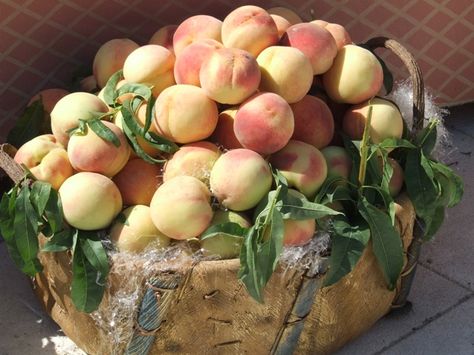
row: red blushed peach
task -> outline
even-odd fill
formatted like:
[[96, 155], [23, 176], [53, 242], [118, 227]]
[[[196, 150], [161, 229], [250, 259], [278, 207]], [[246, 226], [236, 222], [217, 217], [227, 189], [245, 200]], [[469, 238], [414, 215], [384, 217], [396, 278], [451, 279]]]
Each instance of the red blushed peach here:
[[323, 183], [327, 176], [327, 165], [324, 157], [320, 151], [312, 145], [302, 142], [294, 140], [290, 140], [290, 142], [281, 150], [272, 155], [269, 161], [272, 166], [280, 170], [288, 181], [289, 186], [294, 187], [308, 198], [312, 199]]
[[97, 113], [107, 113], [109, 110], [108, 106], [100, 99], [96, 96], [92, 94], [83, 92], [75, 92], [65, 96], [58, 101], [51, 112], [51, 129], [58, 142], [67, 147], [69, 140], [69, 130], [79, 127], [79, 119], [88, 120], [97, 117]]
[[346, 103], [357, 104], [369, 99], [377, 94], [381, 88], [383, 83], [383, 73], [381, 65], [373, 53], [366, 49], [355, 45], [349, 44], [340, 49], [337, 54], [333, 64], [329, 70], [323, 74], [323, 81], [324, 87], [329, 97], [334, 101], [341, 103]]
[[95, 93], [98, 91], [98, 86], [97, 81], [93, 74], [88, 76], [80, 80], [79, 85], [80, 91]]
[[328, 70], [332, 65], [337, 53], [337, 45], [331, 33], [319, 26], [309, 23], [302, 23], [290, 26], [280, 40], [280, 44], [296, 48], [302, 51], [309, 59], [311, 63], [314, 75], [322, 74]]
[[218, 119], [217, 125], [210, 139], [209, 140], [224, 148], [228, 150], [232, 149], [243, 148], [243, 147], [235, 135], [234, 130], [234, 122], [235, 116], [237, 112], [238, 107], [234, 107], [223, 111], [219, 114]]
[[161, 28], [153, 34], [149, 41], [148, 45], [149, 44], [159, 45], [164, 47], [172, 52], [174, 52], [173, 45], [173, 36], [175, 32], [178, 27], [177, 25], [168, 25]]
[[338, 50], [342, 49], [346, 44], [352, 44], [352, 40], [348, 32], [342, 25], [335, 23], [329, 23], [325, 21], [320, 20], [317, 20], [310, 22], [317, 25], [329, 31], [335, 40]]
[[152, 198], [159, 185], [162, 183], [162, 174], [160, 166], [148, 163], [141, 159], [137, 158], [128, 161], [126, 165], [113, 178], [114, 183], [116, 184], [122, 195], [123, 204], [128, 206], [133, 205], [145, 205], [149, 206]]
[[294, 126], [294, 122], [293, 113], [288, 103], [279, 95], [272, 93], [260, 93], [251, 97], [240, 106], [236, 114], [234, 122], [234, 129], [235, 135], [244, 148], [250, 149], [263, 155], [271, 154], [283, 148], [288, 142], [293, 134]]
[[110, 239], [114, 244], [118, 251], [123, 252], [128, 252], [137, 253], [141, 252], [149, 246], [157, 249], [167, 247], [170, 243], [170, 239], [156, 228], [152, 221], [151, 216], [150, 207], [142, 205], [136, 205], [125, 209], [122, 213], [122, 217], [115, 220], [110, 229]]
[[184, 48], [194, 42], [201, 39], [212, 39], [221, 42], [221, 32], [222, 22], [214, 17], [206, 15], [198, 15], [187, 18], [179, 25], [176, 30], [173, 37], [173, 46], [175, 54], [179, 55]]
[[156, 101], [154, 108], [154, 124], [158, 133], [175, 142], [180, 143], [189, 143], [204, 140], [212, 134], [216, 126], [218, 118], [218, 111], [215, 102], [208, 97], [203, 89], [195, 86], [182, 84], [172, 86], [164, 90]]
[[290, 22], [281, 16], [275, 14], [271, 14], [271, 16], [275, 23], [277, 27], [278, 33], [279, 38], [281, 38], [286, 31], [291, 25]]
[[304, 22], [303, 21], [299, 15], [294, 11], [290, 9], [283, 7], [275, 7], [268, 9], [267, 12], [272, 15], [277, 15], [283, 18], [288, 21], [290, 25], [294, 25], [300, 23]]
[[343, 120], [343, 130], [351, 139], [356, 140], [362, 139], [365, 125], [368, 117], [369, 110], [369, 106], [372, 106], [372, 110], [370, 128], [370, 140], [374, 143], [379, 143], [388, 138], [401, 138], [403, 131], [403, 119], [397, 106], [391, 101], [377, 97], [360, 104], [352, 106], [345, 114]]
[[214, 51], [223, 47], [221, 43], [211, 39], [203, 39], [192, 43], [182, 50], [176, 60], [174, 68], [174, 75], [177, 84], [186, 84], [198, 86], [201, 86], [199, 76], [200, 70], [203, 63], [212, 53]]
[[[404, 173], [402, 168], [398, 162], [394, 159], [390, 157], [388, 157], [387, 162], [389, 163], [393, 170], [392, 176], [389, 182], [389, 190], [390, 194], [392, 197], [396, 197], [400, 192], [403, 186], [404, 180]], [[383, 169], [383, 164], [382, 159], [379, 159], [380, 168]]]
[[306, 244], [313, 238], [315, 231], [316, 227], [316, 223], [314, 219], [300, 220], [284, 219], [284, 231], [283, 246], [301, 246]]
[[115, 184], [107, 177], [100, 174], [89, 172], [79, 172], [65, 180], [59, 189], [59, 193], [63, 208], [64, 217], [67, 223], [76, 228], [83, 230], [97, 230], [105, 228], [110, 225], [113, 220], [122, 209], [122, 201], [120, 193]]
[[126, 81], [132, 83], [139, 83], [151, 86], [153, 94], [156, 97], [166, 88], [174, 84], [175, 82], [173, 71], [175, 61], [175, 57], [173, 53], [164, 47], [157, 45], [145, 45], [134, 50], [126, 59], [123, 66], [123, 75]]
[[195, 177], [206, 184], [208, 184], [211, 170], [215, 162], [220, 155], [219, 148], [211, 142], [203, 141], [183, 145], [165, 164], [163, 179], [165, 182], [177, 176], [185, 175]]
[[352, 163], [351, 159], [349, 155], [344, 148], [337, 146], [328, 146], [321, 150], [321, 152], [324, 156], [327, 164], [328, 177], [341, 177], [348, 180], [352, 167]]
[[210, 192], [204, 183], [194, 177], [188, 176], [178, 176], [165, 182], [159, 187], [154, 195], [150, 206], [152, 221], [159, 230], [169, 237], [175, 239], [186, 239], [198, 236], [207, 229], [213, 217], [213, 213], [210, 203]]
[[69, 141], [68, 150], [68, 154], [71, 164], [76, 171], [84, 171], [100, 173], [106, 176], [111, 177], [118, 173], [125, 165], [129, 159], [130, 151], [130, 147], [124, 133], [115, 124], [105, 121], [101, 122], [116, 135], [120, 142], [120, 146], [116, 147], [113, 143], [103, 139], [96, 134], [92, 129], [88, 129], [85, 135], [74, 134]]
[[257, 63], [254, 57], [249, 53], [243, 50], [234, 48], [224, 48], [213, 51], [203, 62], [199, 74], [201, 86], [209, 97], [220, 103], [227, 104], [239, 104], [251, 95], [256, 92], [260, 83], [261, 74]]
[[313, 79], [313, 72], [311, 64], [308, 58], [298, 49], [291, 47], [275, 46], [264, 49], [257, 58], [258, 63], [261, 71], [261, 81], [259, 89], [262, 91], [273, 92], [283, 97], [289, 103], [294, 103], [300, 101], [308, 92], [311, 87]]
[[225, 47], [242, 49], [250, 53], [256, 57], [264, 49], [277, 43], [279, 38], [278, 34], [278, 30], [276, 25], [270, 14], [260, 7], [250, 5], [246, 5], [233, 10], [224, 20], [222, 26], [222, 42]]
[[212, 193], [224, 207], [237, 211], [243, 211], [255, 207], [262, 198], [269, 192], [272, 182], [272, 175], [268, 163], [257, 153], [251, 150], [245, 149], [234, 149], [223, 154], [216, 162], [211, 170], [210, 183]]
[[126, 58], [131, 53], [139, 47], [139, 45], [130, 39], [124, 38], [120, 39], [113, 39], [108, 41], [101, 46], [94, 57], [93, 66], [93, 74], [96, 79], [98, 87], [100, 88], [104, 87], [111, 76], [117, 71], [122, 69]]
[[[216, 256], [222, 259], [228, 259], [238, 257], [243, 242], [243, 238], [237, 238], [223, 233], [201, 241], [201, 250], [205, 256]], [[250, 228], [251, 224], [249, 220], [242, 214], [232, 211], [228, 211], [216, 210], [210, 225], [216, 225], [230, 222], [239, 224], [242, 228]]]
[[319, 149], [323, 148], [329, 144], [333, 139], [335, 127], [332, 113], [327, 104], [322, 100], [314, 96], [306, 95], [302, 100], [291, 105], [292, 110], [294, 115], [295, 127], [292, 139], [302, 141], [312, 145]]
[[65, 180], [73, 174], [73, 169], [69, 161], [67, 153], [63, 146], [56, 141], [55, 137], [51, 134], [47, 134], [36, 137], [22, 145], [15, 154], [14, 159], [17, 163], [25, 165], [38, 180], [50, 183], [54, 189], [58, 189]]

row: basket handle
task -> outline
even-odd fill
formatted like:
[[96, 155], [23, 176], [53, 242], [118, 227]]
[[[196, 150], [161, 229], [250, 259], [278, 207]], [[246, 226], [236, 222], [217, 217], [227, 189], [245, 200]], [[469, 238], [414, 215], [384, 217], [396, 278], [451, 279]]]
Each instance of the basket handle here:
[[404, 64], [407, 68], [411, 77], [413, 89], [413, 119], [412, 132], [415, 133], [423, 129], [425, 104], [424, 101], [424, 84], [421, 71], [413, 55], [403, 46], [398, 42], [392, 39], [385, 37], [376, 37], [367, 41], [364, 45], [371, 49], [382, 48], [386, 48], [392, 51]]

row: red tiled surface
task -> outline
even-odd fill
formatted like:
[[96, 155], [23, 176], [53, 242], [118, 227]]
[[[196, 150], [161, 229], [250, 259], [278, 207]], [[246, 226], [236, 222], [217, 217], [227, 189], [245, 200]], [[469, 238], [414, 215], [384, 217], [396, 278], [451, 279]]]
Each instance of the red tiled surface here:
[[[149, 0], [0, 0], [0, 141], [5, 137], [7, 129], [18, 116], [26, 102], [40, 89], [54, 86], [68, 87], [74, 72], [82, 66], [90, 65], [96, 51], [103, 42], [116, 37], [128, 37], [142, 44], [146, 43], [153, 33], [165, 24], [178, 23], [187, 17], [200, 13], [222, 18], [233, 8], [250, 2], [246, 1], [210, 0], [193, 1]], [[254, 0], [253, 4], [264, 7], [285, 6], [295, 10], [306, 20], [320, 18], [340, 23], [347, 28], [355, 42], [362, 42], [372, 37], [381, 35], [393, 37], [403, 44], [415, 55], [423, 71], [426, 84], [438, 99], [438, 103], [450, 105], [474, 100], [474, 2], [470, 0], [398, 0], [394, 2], [379, 0], [322, 0], [316, 1], [302, 0], [274, 1]], [[394, 73], [396, 79], [405, 78], [407, 74], [400, 62], [390, 54], [381, 52]]]

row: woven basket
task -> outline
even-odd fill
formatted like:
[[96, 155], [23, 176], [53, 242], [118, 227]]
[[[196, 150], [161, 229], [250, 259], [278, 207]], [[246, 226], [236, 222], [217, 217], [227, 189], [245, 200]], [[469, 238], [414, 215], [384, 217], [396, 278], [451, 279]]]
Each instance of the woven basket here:
[[[91, 316], [76, 310], [70, 297], [71, 271], [71, 255], [67, 253], [40, 253], [39, 258], [45, 269], [34, 278], [34, 289], [45, 309], [71, 339], [88, 354], [126, 353], [131, 354], [316, 354], [331, 353], [367, 330], [379, 319], [392, 309], [401, 307], [405, 304], [417, 263], [421, 241], [413, 206], [404, 194], [396, 201], [403, 206], [403, 212], [397, 218], [397, 227], [402, 238], [406, 256], [406, 263], [396, 291], [388, 290], [370, 244], [351, 273], [332, 286], [322, 288], [323, 272], [316, 275], [301, 271], [277, 269], [265, 289], [265, 304], [259, 304], [252, 299], [237, 278], [240, 260], [206, 261], [195, 263], [159, 265], [154, 276], [143, 285], [143, 298], [137, 314], [131, 342], [124, 347], [112, 348], [110, 335], [98, 326]], [[379, 37], [365, 43], [371, 48], [384, 47], [393, 51], [408, 68], [413, 84], [413, 96], [414, 132], [422, 128], [424, 113], [424, 97], [421, 73], [412, 55], [395, 40]], [[15, 183], [23, 177], [23, 169], [12, 160], [7, 144], [0, 148], [0, 166]], [[117, 278], [112, 262], [108, 288], [102, 302], [106, 304], [119, 288], [121, 279]], [[44, 242], [44, 237], [40, 235], [40, 244]]]

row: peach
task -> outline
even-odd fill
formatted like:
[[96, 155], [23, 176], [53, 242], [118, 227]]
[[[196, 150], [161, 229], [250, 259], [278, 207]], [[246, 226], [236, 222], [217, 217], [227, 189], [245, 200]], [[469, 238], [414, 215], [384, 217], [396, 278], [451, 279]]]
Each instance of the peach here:
[[174, 75], [177, 84], [188, 84], [197, 86], [201, 86], [200, 84], [199, 73], [202, 65], [206, 58], [215, 50], [224, 47], [221, 43], [211, 39], [203, 39], [192, 43], [182, 50], [176, 60], [174, 68]]
[[222, 42], [225, 47], [242, 49], [250, 53], [256, 57], [264, 49], [277, 43], [279, 38], [277, 26], [268, 12], [259, 7], [251, 5], [247, 5], [239, 7], [228, 14], [222, 24]]
[[279, 15], [273, 14], [271, 14], [271, 16], [275, 23], [277, 27], [278, 33], [279, 38], [281, 38], [286, 31], [291, 25], [289, 21], [283, 17]]
[[157, 249], [164, 248], [170, 244], [170, 239], [156, 228], [152, 221], [151, 216], [150, 207], [142, 205], [135, 205], [124, 210], [121, 217], [117, 218], [113, 223], [110, 230], [110, 239], [114, 244], [118, 251], [125, 252], [139, 253], [146, 249], [149, 245]]
[[337, 54], [333, 64], [329, 70], [323, 74], [323, 85], [329, 97], [334, 101], [341, 103], [357, 104], [369, 99], [377, 94], [381, 88], [383, 83], [383, 73], [381, 65], [373, 53], [366, 49], [355, 45], [349, 44], [340, 49]]
[[14, 159], [18, 164], [24, 164], [38, 180], [50, 183], [54, 189], [58, 189], [64, 181], [74, 173], [73, 169], [69, 161], [67, 153], [63, 146], [57, 142], [53, 134], [44, 134], [36, 137], [22, 145], [15, 154]]
[[42, 90], [33, 96], [28, 103], [27, 108], [40, 99], [43, 106], [43, 123], [41, 127], [41, 132], [47, 133], [51, 133], [51, 118], [50, 116], [53, 109], [56, 104], [60, 99], [69, 94], [69, 92], [63, 89], [57, 88], [48, 89]]
[[[201, 250], [205, 256], [217, 256], [221, 259], [229, 259], [238, 257], [243, 242], [243, 238], [236, 238], [222, 233], [211, 238], [202, 240], [201, 243]], [[249, 220], [242, 214], [232, 211], [228, 211], [216, 210], [210, 225], [216, 225], [230, 222], [239, 224], [242, 228], [250, 228], [251, 224]]]
[[74, 134], [70, 139], [68, 147], [68, 154], [71, 164], [76, 171], [84, 171], [100, 173], [106, 176], [111, 177], [118, 173], [125, 165], [129, 159], [130, 151], [130, 147], [124, 133], [113, 123], [106, 121], [101, 122], [114, 133], [119, 140], [120, 144], [117, 148], [113, 143], [98, 136], [92, 129], [88, 128], [86, 135]]
[[215, 162], [220, 155], [219, 148], [211, 142], [203, 141], [183, 145], [166, 163], [164, 170], [163, 181], [167, 181], [177, 176], [185, 175], [195, 177], [201, 181], [208, 185], [209, 182], [210, 172]]
[[206, 185], [196, 178], [191, 176], [178, 176], [163, 183], [156, 191], [151, 202], [150, 208], [152, 221], [158, 229], [170, 238], [182, 240], [198, 236], [208, 228], [213, 216], [213, 212], [210, 203], [210, 193]]
[[128, 161], [118, 174], [115, 175], [112, 179], [119, 189], [122, 196], [123, 204], [128, 206], [135, 205], [145, 205], [149, 206], [152, 198], [159, 185], [162, 183], [161, 173], [161, 167], [157, 165], [151, 164], [139, 158], [135, 158]]
[[261, 199], [269, 192], [272, 182], [272, 175], [268, 163], [257, 153], [251, 150], [245, 149], [235, 149], [227, 152], [220, 156], [212, 168], [210, 178], [210, 185], [212, 193], [224, 207], [236, 211], [244, 211], [256, 206]]
[[99, 88], [105, 87], [110, 77], [117, 71], [122, 69], [125, 61], [129, 54], [135, 50], [140, 46], [135, 42], [126, 38], [121, 38], [119, 39], [113, 39], [106, 42], [100, 47], [95, 56], [93, 62], [93, 74], [96, 79]]
[[235, 135], [234, 130], [234, 121], [238, 108], [236, 107], [232, 107], [223, 111], [219, 114], [218, 119], [217, 125], [210, 139], [210, 141], [214, 142], [220, 146], [227, 150], [232, 149], [243, 148], [243, 147]]
[[292, 110], [294, 115], [295, 127], [292, 139], [302, 141], [312, 145], [319, 149], [323, 148], [329, 144], [333, 139], [335, 128], [334, 119], [331, 111], [326, 103], [322, 100], [314, 96], [306, 95], [302, 100], [291, 105]]
[[282, 17], [290, 23], [290, 25], [299, 24], [297, 23], [302, 23], [303, 21], [299, 15], [294, 11], [288, 8], [282, 7], [273, 7], [269, 9], [268, 8], [267, 12], [272, 15], [277, 15]]
[[327, 177], [327, 166], [325, 158], [319, 150], [310, 144], [295, 140], [290, 140], [288, 144], [281, 150], [271, 156], [269, 161], [272, 166], [280, 170], [287, 180], [290, 187], [294, 187], [308, 198], [312, 199]]
[[173, 46], [175, 54], [178, 56], [185, 47], [198, 40], [203, 39], [213, 39], [221, 43], [221, 34], [222, 22], [214, 17], [206, 15], [195, 15], [184, 20], [177, 28], [173, 36]]
[[351, 159], [349, 155], [344, 148], [337, 146], [328, 146], [321, 150], [321, 151], [327, 163], [328, 177], [341, 177], [348, 180], [352, 167], [352, 163]]
[[126, 59], [123, 66], [123, 75], [126, 81], [132, 83], [139, 83], [151, 86], [153, 94], [156, 97], [166, 88], [174, 84], [175, 82], [173, 71], [175, 61], [175, 57], [173, 53], [164, 47], [150, 44], [142, 46], [133, 51]]
[[325, 21], [319, 20], [315, 20], [310, 22], [315, 24], [329, 31], [335, 40], [338, 51], [339, 50], [348, 44], [352, 44], [352, 40], [349, 33], [342, 25], [335, 23], [329, 23]]
[[[404, 173], [402, 168], [400, 164], [394, 159], [390, 157], [388, 157], [387, 161], [391, 166], [393, 170], [393, 173], [391, 178], [389, 182], [389, 190], [390, 194], [392, 197], [396, 197], [400, 192], [402, 188], [404, 181]], [[379, 161], [381, 169], [383, 168], [383, 163], [381, 159], [379, 159]]]
[[175, 32], [178, 27], [177, 25], [166, 25], [155, 32], [150, 39], [148, 44], [150, 44], [159, 45], [164, 47], [172, 52], [174, 52], [173, 45], [173, 37]]
[[300, 220], [284, 219], [284, 229], [283, 246], [301, 246], [306, 244], [313, 238], [315, 231], [316, 227], [316, 223], [314, 219]]
[[80, 80], [79, 85], [80, 91], [88, 92], [92, 93], [96, 93], [98, 89], [98, 86], [97, 81], [94, 75], [90, 75]]
[[330, 32], [319, 26], [309, 23], [301, 23], [289, 27], [286, 32], [282, 37], [280, 41], [280, 45], [290, 46], [301, 50], [309, 59], [311, 63], [314, 75], [322, 74], [328, 70], [332, 65], [337, 53], [337, 46], [335, 40]]
[[59, 189], [59, 193], [62, 204], [64, 217], [67, 223], [76, 228], [83, 230], [96, 230], [105, 228], [110, 225], [114, 218], [118, 215], [122, 208], [122, 201], [120, 193], [115, 184], [107, 177], [98, 173], [88, 172], [79, 172], [65, 180]]
[[288, 142], [293, 134], [294, 126], [294, 120], [293, 113], [289, 104], [280, 96], [276, 94], [267, 92], [268, 93], [259, 93], [251, 97], [240, 106], [236, 114], [234, 122], [234, 129], [235, 135], [244, 148], [250, 149], [263, 155], [271, 154], [283, 148]]
[[51, 129], [58, 142], [67, 147], [69, 140], [69, 131], [79, 126], [79, 119], [88, 120], [97, 117], [97, 113], [107, 113], [109, 110], [108, 106], [100, 99], [96, 96], [92, 94], [83, 92], [74, 92], [63, 97], [58, 101], [51, 112]]
[[342, 125], [344, 133], [354, 140], [358, 140], [362, 139], [363, 134], [369, 110], [369, 106], [372, 106], [371, 122], [370, 127], [370, 138], [373, 143], [379, 143], [388, 138], [401, 138], [403, 131], [403, 119], [397, 106], [392, 102], [386, 99], [375, 97], [375, 98], [353, 106], [345, 113]]
[[291, 47], [277, 46], [273, 46], [267, 48], [261, 52], [257, 59], [261, 72], [261, 76], [260, 91], [266, 91], [273, 92], [283, 97], [289, 103], [294, 103], [299, 101], [307, 94], [311, 87], [313, 79], [313, 72], [310, 60], [298, 49]]
[[154, 124], [158, 133], [175, 142], [184, 144], [204, 140], [212, 134], [217, 124], [218, 116], [218, 112], [216, 103], [208, 97], [203, 89], [190, 85], [181, 84], [172, 86], [164, 90], [156, 101], [154, 108]]
[[234, 48], [223, 48], [215, 51], [203, 61], [199, 75], [201, 86], [209, 97], [218, 102], [224, 104], [237, 104], [242, 102], [256, 91], [260, 83], [261, 74], [257, 63], [254, 57], [246, 51]]

